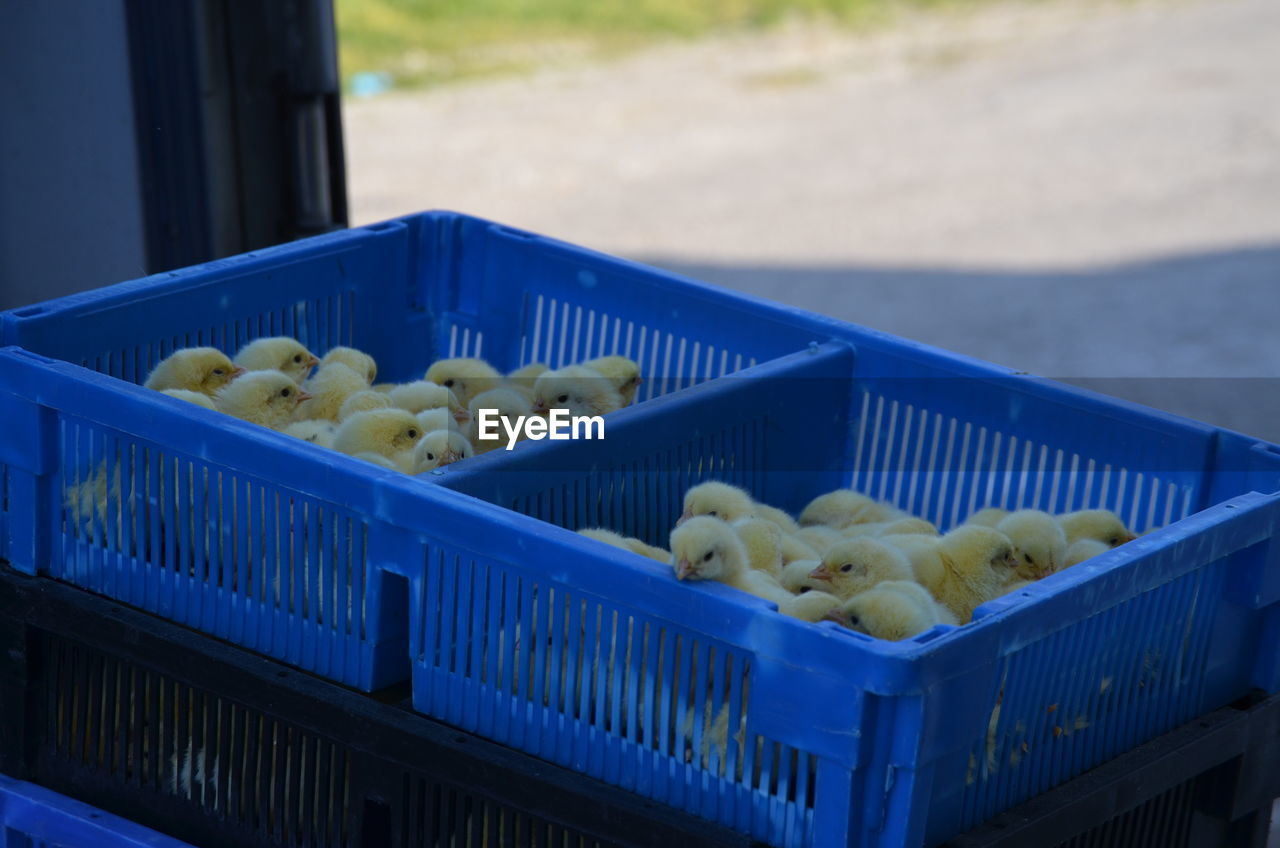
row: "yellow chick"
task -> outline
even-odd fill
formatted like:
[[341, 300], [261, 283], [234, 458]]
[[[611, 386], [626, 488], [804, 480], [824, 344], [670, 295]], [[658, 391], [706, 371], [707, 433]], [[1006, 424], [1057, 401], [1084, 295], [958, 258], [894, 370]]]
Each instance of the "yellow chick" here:
[[841, 607], [841, 600], [832, 595], [822, 591], [811, 591], [804, 594], [779, 602], [779, 612], [784, 615], [813, 623], [827, 619], [835, 611]]
[[321, 420], [338, 421], [342, 406], [351, 395], [366, 390], [368, 386], [363, 377], [342, 363], [332, 363], [319, 369], [302, 385], [312, 397], [299, 409], [298, 420]]
[[799, 522], [802, 526], [825, 525], [839, 530], [853, 524], [867, 524], [892, 521], [902, 516], [902, 512], [887, 504], [881, 503], [863, 494], [850, 489], [841, 489], [818, 496], [811, 501], [800, 514]]
[[371, 384], [370, 389], [377, 392], [387, 394], [399, 384], [393, 383], [384, 383]]
[[812, 570], [809, 576], [813, 579], [827, 584], [826, 590], [844, 601], [885, 581], [911, 581], [915, 576], [910, 561], [902, 551], [881, 541], [869, 538], [860, 538], [845, 541], [828, 550], [817, 567]]
[[939, 536], [939, 530], [933, 523], [926, 520], [914, 517], [907, 517], [884, 523], [880, 531], [880, 535], [914, 535]]
[[550, 370], [547, 365], [539, 362], [526, 365], [507, 374], [505, 378], [505, 385], [519, 392], [526, 397], [531, 404], [534, 397], [534, 386], [537, 378], [543, 373]]
[[[394, 460], [397, 455], [413, 449], [419, 442], [424, 434], [416, 418], [405, 410], [390, 408], [367, 411], [355, 414], [339, 425], [334, 437], [333, 448], [348, 455], [372, 453]], [[328, 365], [325, 370], [339, 368], [349, 372], [347, 366], [339, 364]]]
[[336, 432], [336, 426], [330, 421], [311, 421], [307, 420], [293, 422], [283, 429], [284, 434], [327, 448], [332, 448], [333, 443]]
[[1008, 537], [1014, 546], [1014, 557], [1018, 561], [1017, 575], [1024, 580], [1037, 580], [1055, 572], [1064, 566], [1067, 549], [1066, 538], [1056, 520], [1046, 512], [1030, 509], [1026, 509], [1008, 513], [994, 528]]
[[1114, 548], [1138, 537], [1127, 528], [1121, 519], [1112, 511], [1097, 509], [1095, 510], [1084, 510], [1058, 515], [1057, 520], [1064, 533], [1068, 546], [1083, 538], [1093, 539]]
[[988, 506], [976, 512], [969, 516], [965, 523], [974, 525], [987, 526], [994, 528], [1000, 521], [1010, 514], [1010, 510]]
[[390, 408], [394, 405], [388, 395], [369, 389], [354, 392], [346, 398], [339, 409], [337, 419], [340, 423], [356, 413], [378, 409]]
[[669, 552], [659, 547], [651, 546], [639, 539], [631, 537], [625, 537], [613, 531], [603, 528], [586, 528], [576, 531], [581, 535], [668, 565], [672, 559]]
[[161, 391], [168, 389], [180, 389], [199, 393], [211, 397], [235, 378], [244, 373], [246, 369], [235, 366], [226, 355], [214, 348], [200, 347], [179, 350], [162, 360], [150, 373], [144, 384], [146, 388]]
[[607, 414], [623, 407], [623, 400], [611, 381], [592, 369], [581, 366], [568, 366], [563, 368], [544, 372], [536, 380], [534, 386], [533, 413], [539, 415], [546, 415], [550, 409], [566, 409], [571, 416], [598, 416]]
[[640, 367], [638, 363], [626, 357], [615, 355], [609, 355], [589, 360], [580, 364], [599, 373], [611, 382], [622, 398], [623, 406], [629, 406], [634, 402], [639, 387], [642, 382]]
[[800, 528], [793, 536], [820, 555], [837, 543], [844, 541], [844, 537], [841, 532], [823, 525], [815, 525]]
[[342, 363], [364, 377], [367, 384], [372, 385], [377, 376], [377, 364], [372, 356], [354, 348], [339, 346], [329, 350], [319, 362], [320, 367], [335, 363]]
[[402, 470], [396, 462], [384, 456], [374, 453], [365, 451], [353, 455], [353, 458], [359, 459], [382, 467], [389, 470], [398, 471]]
[[278, 371], [257, 371], [244, 374], [218, 391], [213, 400], [218, 411], [252, 423], [278, 430], [284, 429], [293, 419], [301, 403], [308, 401], [309, 395], [296, 384], [290, 376]]
[[423, 473], [474, 456], [474, 449], [465, 436], [455, 430], [439, 430], [426, 434], [414, 449], [410, 465], [412, 469], [411, 473]]
[[499, 386], [503, 376], [484, 360], [472, 358], [452, 358], [435, 362], [426, 372], [424, 379], [452, 390], [459, 404], [465, 408], [477, 394]]
[[779, 579], [779, 583], [784, 589], [793, 594], [802, 594], [812, 591], [827, 591], [828, 587], [827, 583], [811, 577], [812, 572], [822, 563], [817, 559], [810, 560], [799, 560], [784, 566]]
[[386, 394], [394, 405], [415, 414], [431, 409], [447, 408], [458, 423], [462, 424], [469, 420], [469, 413], [451, 389], [425, 380], [395, 386]]
[[782, 556], [782, 531], [773, 523], [760, 518], [748, 517], [732, 522], [731, 526], [742, 542], [747, 554], [749, 567], [768, 574], [776, 578], [780, 577], [783, 565]]
[[783, 511], [755, 502], [745, 490], [719, 481], [708, 481], [695, 486], [686, 491], [683, 502], [683, 513], [676, 526], [694, 516], [705, 515], [731, 522], [748, 517], [761, 517], [777, 525], [786, 534], [793, 534], [799, 529], [791, 518]]
[[854, 596], [843, 603], [840, 609], [841, 615], [836, 619], [849, 628], [879, 639], [898, 641], [916, 636], [939, 624], [956, 624], [956, 619], [917, 584], [907, 581], [889, 581]]
[[745, 547], [731, 527], [721, 520], [699, 515], [672, 531], [670, 541], [675, 573], [678, 580], [714, 580], [776, 603], [788, 601], [792, 596], [767, 574], [749, 568]]
[[438, 408], [421, 411], [415, 416], [423, 427], [425, 434], [438, 430], [450, 430], [462, 432], [453, 416], [447, 408]]
[[258, 339], [243, 346], [235, 355], [234, 363], [248, 371], [276, 370], [286, 374], [298, 384], [302, 383], [310, 371], [320, 361], [295, 339], [287, 336], [277, 336]]
[[[509, 442], [508, 427], [516, 430], [519, 418], [532, 415], [531, 401], [515, 388], [503, 387], [482, 392], [473, 398], [467, 411], [470, 418], [467, 435], [477, 453], [486, 453], [495, 449], [504, 448]], [[496, 410], [499, 421], [496, 428], [490, 428], [491, 435], [496, 430], [497, 438], [483, 439], [479, 438], [480, 416], [480, 409]], [[524, 440], [524, 429], [519, 427], [517, 439]], [[492, 412], [488, 420], [494, 420]]]
[[1106, 552], [1112, 549], [1110, 545], [1092, 538], [1079, 538], [1068, 547], [1062, 568], [1072, 567], [1085, 560]]
[[165, 389], [160, 392], [170, 397], [212, 410], [216, 410], [214, 403], [210, 397], [202, 393], [183, 389]]
[[1000, 595], [1004, 587], [1016, 579], [1016, 562], [1013, 557], [1013, 544], [1007, 537], [992, 528], [972, 525], [964, 525], [939, 538], [916, 535], [883, 537], [882, 541], [898, 546], [909, 560], [918, 582], [952, 613], [960, 623], [970, 622], [975, 607]]

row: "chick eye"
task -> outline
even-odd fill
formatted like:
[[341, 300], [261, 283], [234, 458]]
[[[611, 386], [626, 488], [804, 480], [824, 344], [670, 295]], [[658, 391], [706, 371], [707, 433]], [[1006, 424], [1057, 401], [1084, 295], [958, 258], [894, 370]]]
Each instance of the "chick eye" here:
[[706, 513], [709, 517], [717, 517], [717, 512], [713, 510]]
[[1024, 553], [1024, 557], [1025, 561], [1029, 564], [1034, 564], [1033, 559], [1029, 553]]
[[225, 373], [224, 369], [219, 368], [212, 370], [212, 374], [216, 376], [221, 376]]
[[703, 560], [705, 563], [711, 560], [713, 556], [713, 552], [709, 551], [704, 555]]
[[557, 398], [557, 402], [562, 403], [567, 402], [568, 398], [568, 394], [562, 394]]
[[1107, 543], [1112, 546], [1118, 545], [1120, 541], [1118, 537], [1111, 537]]
[[425, 458], [429, 461], [434, 461], [435, 459], [434, 455], [431, 453], [427, 453]]
[[811, 587], [804, 586], [799, 589], [797, 594], [803, 594], [807, 593], [811, 591]]
[[418, 434], [417, 430], [412, 428], [407, 431], [408, 438], [416, 438]]
[[290, 397], [292, 393], [290, 388], [285, 388], [280, 393], [282, 397]]
[[302, 362], [302, 358], [300, 354], [295, 356], [293, 359], [293, 362], [301, 364], [300, 363]]
[[455, 384], [455, 380], [449, 379], [444, 382], [443, 385], [448, 388], [452, 388]]
[[851, 571], [853, 567], [851, 563], [847, 563], [840, 567], [840, 571], [847, 573]]
[[852, 626], [856, 626], [860, 625], [860, 618], [856, 615], [850, 614], [847, 619], [849, 624]]

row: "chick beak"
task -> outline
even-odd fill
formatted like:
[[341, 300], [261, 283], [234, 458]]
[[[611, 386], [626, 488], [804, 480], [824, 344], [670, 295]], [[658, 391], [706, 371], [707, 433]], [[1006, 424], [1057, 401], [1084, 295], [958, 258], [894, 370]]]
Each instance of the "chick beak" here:
[[245, 373], [247, 369], [243, 367], [239, 366], [234, 366], [230, 373], [229, 379], [234, 379], [239, 376]]
[[831, 621], [843, 626], [848, 626], [847, 621], [842, 611], [837, 607], [829, 611], [822, 619], [824, 621]]
[[540, 416], [545, 416], [549, 411], [549, 407], [543, 399], [539, 398], [534, 400], [533, 409], [533, 413]]
[[455, 421], [461, 424], [470, 422], [471, 417], [468, 410], [459, 408], [453, 411], [452, 416]]
[[819, 567], [812, 570], [808, 576], [813, 579], [828, 582], [832, 582], [832, 575], [821, 567]]
[[676, 522], [676, 526], [678, 527], [688, 520], [693, 517], [692, 513], [688, 510], [685, 510]]
[[312, 399], [314, 396], [310, 393], [303, 390], [299, 390], [296, 397], [297, 401], [300, 403], [304, 401]]
[[1120, 544], [1122, 544], [1136, 540], [1139, 536], [1136, 534], [1131, 532], [1127, 532]]
[[455, 462], [461, 459], [460, 455], [451, 450], [446, 450], [441, 455], [439, 464], [442, 466]]
[[310, 355], [306, 363], [306, 368], [311, 368], [319, 365], [320, 360], [316, 356]]
[[677, 564], [676, 569], [676, 576], [678, 580], [684, 580], [694, 574], [694, 566], [688, 559], [680, 559]]

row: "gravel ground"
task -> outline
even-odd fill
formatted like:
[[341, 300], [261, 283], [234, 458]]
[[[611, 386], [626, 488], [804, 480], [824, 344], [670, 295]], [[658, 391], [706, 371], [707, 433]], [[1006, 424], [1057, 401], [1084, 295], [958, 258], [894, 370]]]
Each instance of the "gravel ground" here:
[[1055, 3], [997, 3], [944, 13], [904, 15], [893, 25], [859, 37], [812, 26], [663, 47], [603, 66], [558, 68], [527, 77], [347, 103], [346, 118], [352, 203], [358, 223], [431, 207], [467, 211], [1039, 374], [1058, 377], [1280, 441], [1280, 195], [1280, 4], [1272, 0], [1061, 0]]

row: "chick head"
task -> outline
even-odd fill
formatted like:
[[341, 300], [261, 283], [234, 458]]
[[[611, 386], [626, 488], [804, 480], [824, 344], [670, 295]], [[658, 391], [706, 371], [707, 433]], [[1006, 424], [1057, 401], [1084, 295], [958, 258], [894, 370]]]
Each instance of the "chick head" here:
[[393, 404], [390, 398], [385, 394], [368, 389], [356, 392], [348, 396], [339, 409], [338, 416], [339, 422], [344, 421], [356, 413], [378, 409], [390, 408]]
[[816, 497], [806, 507], [799, 516], [799, 524], [803, 526], [822, 525], [840, 529], [851, 524], [858, 524], [884, 520], [882, 507], [869, 497], [850, 489], [840, 489]]
[[435, 362], [426, 372], [424, 379], [452, 390], [458, 402], [464, 409], [475, 395], [499, 385], [501, 381], [501, 375], [484, 360], [473, 358], [452, 358]]
[[159, 363], [153, 370], [145, 383], [146, 387], [157, 390], [172, 389], [184, 389], [201, 393], [211, 397], [237, 377], [245, 373], [246, 369], [235, 365], [222, 351], [209, 347], [198, 347], [178, 350]]
[[219, 411], [247, 421], [274, 429], [284, 429], [292, 421], [300, 403], [310, 398], [309, 394], [301, 389], [291, 377], [279, 371], [270, 370], [249, 372], [223, 387], [214, 398], [215, 406]]
[[258, 339], [242, 347], [236, 354], [235, 363], [249, 370], [276, 370], [286, 374], [297, 383], [301, 383], [310, 371], [320, 361], [295, 339], [287, 336], [277, 336]]
[[860, 537], [839, 543], [828, 550], [817, 567], [811, 571], [809, 577], [827, 584], [829, 592], [841, 598], [847, 598], [887, 580], [912, 580], [914, 575], [909, 561], [901, 551], [889, 545], [872, 538]]
[[1039, 510], [1026, 509], [1013, 512], [1001, 519], [995, 529], [1007, 536], [1013, 544], [1018, 576], [1027, 580], [1036, 580], [1049, 575], [1064, 567], [1067, 547], [1065, 535], [1055, 519], [1047, 513]]
[[455, 421], [462, 423], [471, 419], [467, 409], [459, 402], [453, 389], [425, 380], [421, 380], [396, 386], [386, 394], [394, 405], [415, 414], [428, 410], [446, 408], [450, 411]]
[[779, 612], [787, 616], [810, 622], [817, 622], [829, 619], [832, 614], [841, 608], [842, 601], [835, 596], [822, 591], [811, 591], [793, 599], [779, 603]]
[[533, 408], [534, 414], [545, 414], [551, 409], [566, 409], [573, 416], [594, 416], [603, 415], [621, 408], [625, 403], [612, 382], [593, 369], [575, 365], [541, 373], [535, 382]]
[[858, 594], [847, 600], [833, 618], [853, 630], [884, 640], [899, 641], [919, 634], [940, 622], [931, 602], [926, 599], [919, 599], [906, 592], [895, 591], [893, 584], [883, 584]]
[[785, 589], [793, 594], [805, 594], [812, 591], [829, 591], [830, 587], [827, 582], [815, 579], [810, 576], [814, 570], [820, 566], [820, 560], [798, 560], [784, 566], [778, 580], [779, 584]]
[[459, 432], [452, 430], [437, 430], [426, 434], [414, 449], [413, 464], [416, 473], [421, 473], [474, 456], [474, 451], [469, 441]]
[[501, 418], [509, 419], [513, 426], [519, 417], [528, 416], [531, 412], [531, 406], [526, 396], [511, 388], [499, 388], [488, 390], [477, 395], [472, 399], [466, 411], [470, 419], [478, 419], [480, 409], [495, 409]]
[[1083, 510], [1059, 516], [1058, 521], [1064, 532], [1068, 545], [1082, 538], [1094, 539], [1113, 548], [1137, 538], [1126, 526], [1119, 516], [1109, 510]]
[[377, 366], [373, 357], [355, 348], [340, 346], [329, 350], [319, 362], [321, 367], [334, 362], [345, 364], [358, 374], [362, 375], [368, 384], [372, 385], [377, 375]]
[[160, 392], [170, 397], [212, 410], [216, 408], [209, 396], [198, 392], [182, 389], [165, 389]]
[[637, 391], [642, 381], [640, 366], [635, 360], [619, 355], [609, 355], [590, 360], [584, 364], [609, 379], [618, 391], [627, 405], [633, 402]]
[[747, 557], [743, 544], [731, 527], [723, 521], [707, 516], [698, 516], [690, 519], [671, 532], [670, 546], [676, 577], [680, 580], [728, 580], [742, 573], [746, 567]]
[[368, 452], [390, 457], [413, 449], [424, 435], [422, 428], [414, 415], [402, 409], [386, 408], [356, 413], [340, 424], [334, 438], [334, 448], [340, 452], [352, 455]]
[[959, 571], [966, 575], [976, 575], [988, 569], [1003, 583], [1016, 579], [1017, 561], [1014, 557], [1014, 546], [1007, 536], [992, 528], [979, 525], [962, 525], [943, 536], [940, 541], [941, 548]]
[[715, 480], [695, 485], [686, 491], [683, 501], [683, 512], [677, 523], [677, 527], [696, 516], [707, 516], [727, 522], [732, 522], [754, 515], [754, 501], [744, 490]]

